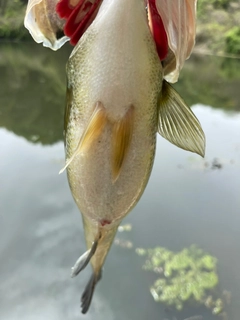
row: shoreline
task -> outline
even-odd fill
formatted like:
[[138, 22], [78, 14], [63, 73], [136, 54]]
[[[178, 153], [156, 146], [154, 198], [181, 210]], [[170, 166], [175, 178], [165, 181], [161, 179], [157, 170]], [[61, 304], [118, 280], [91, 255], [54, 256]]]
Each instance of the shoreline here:
[[[193, 52], [197, 54], [223, 56], [233, 58], [240, 58], [240, 4], [239, 0], [198, 0], [197, 15], [196, 45]], [[0, 41], [31, 41], [32, 39], [28, 31], [24, 27], [23, 23], [26, 7], [26, 0], [5, 0], [0, 5]]]

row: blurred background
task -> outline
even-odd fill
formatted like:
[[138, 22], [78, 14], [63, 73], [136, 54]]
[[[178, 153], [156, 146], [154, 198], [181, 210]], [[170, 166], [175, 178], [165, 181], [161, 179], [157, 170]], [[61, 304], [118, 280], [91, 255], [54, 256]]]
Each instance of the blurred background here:
[[[175, 88], [193, 110], [200, 121], [205, 132], [207, 144], [205, 159], [180, 149], [159, 137], [154, 167], [146, 191], [136, 207], [123, 222], [106, 262], [102, 279], [98, 285], [88, 315], [80, 315], [79, 299], [90, 274], [90, 268], [74, 279], [70, 279], [70, 270], [79, 255], [85, 251], [85, 244], [81, 217], [71, 195], [65, 174], [57, 175], [64, 163], [63, 122], [65, 99], [65, 66], [72, 49], [68, 43], [60, 51], [54, 52], [35, 43], [22, 25], [27, 1], [13, 0], [0, 0], [0, 208], [0, 318], [7, 320], [23, 319], [27, 320], [104, 319], [201, 320], [224, 319], [239, 320], [240, 308], [240, 277], [239, 273], [240, 255], [240, 18], [240, 2], [231, 0], [198, 0], [197, 42], [192, 56], [185, 64]], [[183, 288], [190, 293], [183, 295]]]

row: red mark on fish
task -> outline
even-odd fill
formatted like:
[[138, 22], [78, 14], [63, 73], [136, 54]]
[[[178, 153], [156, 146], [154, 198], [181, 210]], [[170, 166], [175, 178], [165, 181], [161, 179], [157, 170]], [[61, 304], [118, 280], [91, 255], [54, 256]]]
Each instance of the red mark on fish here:
[[106, 219], [102, 219], [100, 222], [100, 223], [102, 227], [106, 225], [111, 224], [111, 221], [110, 221]]

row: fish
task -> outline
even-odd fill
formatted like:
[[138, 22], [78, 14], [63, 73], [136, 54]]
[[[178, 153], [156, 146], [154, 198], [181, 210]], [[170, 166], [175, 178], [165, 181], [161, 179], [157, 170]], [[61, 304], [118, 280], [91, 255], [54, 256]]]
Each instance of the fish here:
[[[70, 41], [77, 42], [68, 60], [66, 69], [67, 77], [67, 85], [64, 132], [66, 163], [60, 173], [66, 170], [71, 193], [82, 215], [87, 249], [77, 260], [72, 269], [72, 277], [77, 276], [90, 263], [92, 267], [92, 274], [81, 297], [81, 306], [83, 315], [87, 312], [90, 306], [95, 288], [102, 275], [102, 269], [116, 233], [123, 218], [131, 211], [141, 198], [149, 179], [154, 162], [157, 133], [178, 147], [204, 156], [205, 148], [205, 136], [199, 121], [170, 83], [176, 82], [184, 62], [190, 54], [194, 45], [196, 0], [113, 0], [69, 1], [63, 0], [58, 2], [56, 7], [61, 19], [65, 19], [64, 29], [68, 25], [67, 35]], [[74, 31], [76, 27], [76, 10], [78, 10], [80, 20], [77, 35]], [[65, 8], [68, 4], [69, 11]]]
[[152, 170], [156, 146], [156, 136], [157, 132], [176, 145], [199, 154], [204, 155], [204, 134], [197, 119], [178, 94], [164, 79], [164, 71], [149, 25], [144, 1], [134, 0], [104, 0], [95, 19], [82, 36], [71, 54], [67, 64], [67, 101], [65, 117], [65, 135], [66, 167], [70, 189], [82, 216], [87, 246], [87, 251], [78, 260], [72, 270], [72, 277], [81, 272], [91, 261], [93, 272], [82, 296], [82, 313], [86, 313], [90, 305], [95, 286], [101, 277], [103, 265], [120, 223], [138, 202], [146, 186]]

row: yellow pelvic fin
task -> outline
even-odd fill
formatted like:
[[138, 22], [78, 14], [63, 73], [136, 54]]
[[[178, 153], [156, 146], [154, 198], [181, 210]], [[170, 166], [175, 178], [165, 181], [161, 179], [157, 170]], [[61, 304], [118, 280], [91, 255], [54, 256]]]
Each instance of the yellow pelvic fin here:
[[99, 137], [101, 133], [107, 122], [107, 119], [106, 110], [101, 102], [97, 101], [96, 106], [87, 126], [80, 139], [77, 147], [70, 159], [68, 159], [64, 168], [60, 170], [59, 174], [63, 172], [77, 155], [81, 152], [86, 152], [94, 141]]
[[200, 124], [198, 120], [194, 114], [191, 110], [185, 103], [178, 93], [164, 80], [162, 88], [162, 96], [160, 101], [159, 112], [159, 116], [158, 133], [166, 139], [177, 146], [188, 151], [194, 152], [204, 157], [205, 151], [205, 136]]
[[123, 164], [128, 152], [132, 137], [133, 128], [134, 114], [134, 108], [132, 104], [122, 119], [114, 123], [113, 122], [112, 144], [112, 149], [113, 153], [112, 156], [112, 174], [113, 182], [115, 182], [118, 178]]

